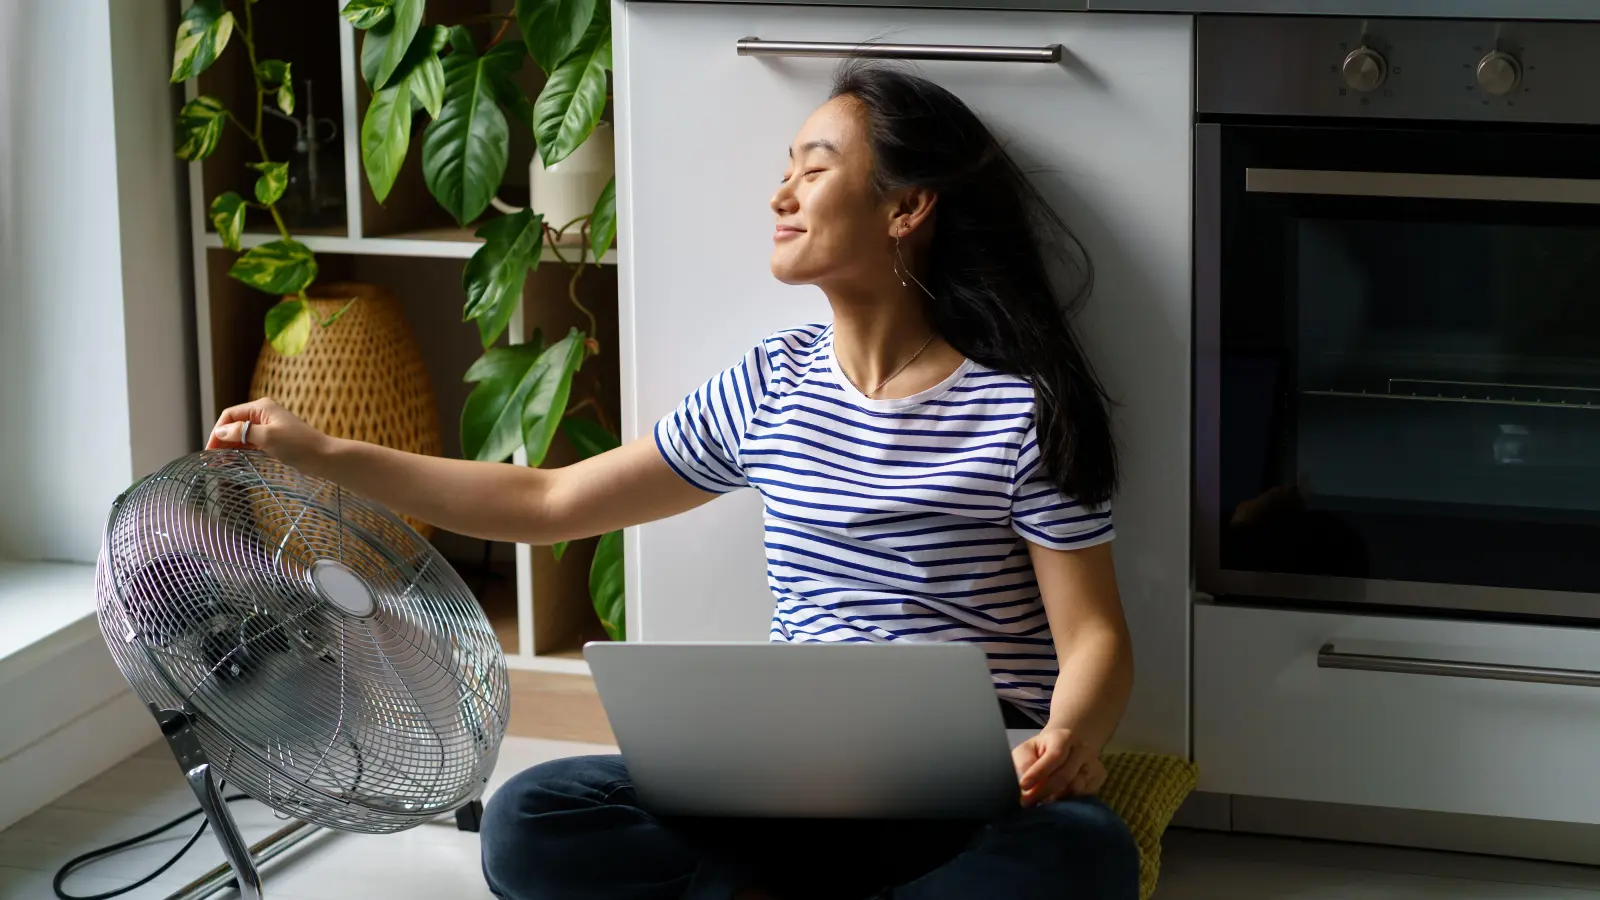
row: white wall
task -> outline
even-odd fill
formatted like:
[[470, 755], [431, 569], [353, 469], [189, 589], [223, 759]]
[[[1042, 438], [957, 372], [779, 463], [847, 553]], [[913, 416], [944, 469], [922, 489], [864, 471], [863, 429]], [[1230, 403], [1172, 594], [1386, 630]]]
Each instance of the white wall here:
[[[198, 420], [198, 384], [186, 198], [186, 164], [174, 157], [173, 118], [182, 97], [168, 83], [176, 15], [167, 0], [99, 0], [110, 7], [119, 222], [121, 237], [121, 276], [131, 474], [138, 478], [199, 447], [202, 437], [193, 424]], [[243, 52], [242, 44], [230, 47], [231, 52]]]
[[[0, 558], [93, 562], [111, 501], [133, 480], [198, 445], [192, 318], [179, 162], [171, 155], [175, 91], [166, 83], [176, 16], [170, 0], [0, 0]], [[158, 736], [153, 721], [115, 668], [90, 615], [0, 660], [0, 719], [12, 723], [0, 748], [0, 829], [96, 775]], [[79, 569], [72, 596], [92, 600], [92, 569]], [[19, 599], [62, 608], [62, 597], [41, 591]]]
[[97, 555], [98, 533], [114, 497], [134, 479], [187, 447], [182, 429], [191, 422], [184, 313], [179, 198], [171, 153], [171, 94], [166, 82], [170, 35], [168, 5], [150, 0], [0, 0], [0, 557], [88, 562]]

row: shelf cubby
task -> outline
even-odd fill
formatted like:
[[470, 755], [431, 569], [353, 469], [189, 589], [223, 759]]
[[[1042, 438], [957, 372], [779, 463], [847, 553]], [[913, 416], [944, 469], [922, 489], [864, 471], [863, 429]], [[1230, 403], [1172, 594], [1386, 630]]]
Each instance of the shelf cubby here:
[[[297, 217], [291, 198], [280, 202], [280, 212], [296, 234], [347, 235], [345, 160], [346, 120], [343, 97], [339, 4], [328, 0], [274, 0], [270, 7], [254, 7], [255, 55], [258, 60], [280, 59], [290, 63], [296, 98], [294, 117], [302, 122], [313, 112], [327, 146], [319, 158], [318, 182], [323, 194], [339, 205]], [[260, 152], [243, 131], [231, 125], [225, 129], [215, 152], [200, 165], [206, 191], [200, 208], [228, 189], [253, 202], [258, 172], [246, 164], [260, 160]], [[245, 127], [254, 128], [255, 90], [248, 54], [242, 40], [235, 40], [190, 89], [189, 95], [202, 94], [218, 98]], [[261, 137], [271, 160], [295, 161], [296, 126], [263, 109]], [[245, 231], [276, 236], [275, 224], [264, 210], [250, 209], [246, 216]], [[263, 106], [273, 109], [273, 97], [268, 95]]]

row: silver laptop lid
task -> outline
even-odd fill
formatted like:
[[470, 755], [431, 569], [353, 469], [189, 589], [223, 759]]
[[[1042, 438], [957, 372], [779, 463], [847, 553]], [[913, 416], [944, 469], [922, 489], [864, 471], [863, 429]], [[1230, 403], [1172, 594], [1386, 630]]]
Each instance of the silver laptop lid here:
[[673, 815], [874, 818], [988, 817], [1018, 805], [1018, 786], [1003, 722], [984, 653], [975, 645], [959, 643], [595, 643], [584, 647], [594, 679], [642, 804], [655, 813]]

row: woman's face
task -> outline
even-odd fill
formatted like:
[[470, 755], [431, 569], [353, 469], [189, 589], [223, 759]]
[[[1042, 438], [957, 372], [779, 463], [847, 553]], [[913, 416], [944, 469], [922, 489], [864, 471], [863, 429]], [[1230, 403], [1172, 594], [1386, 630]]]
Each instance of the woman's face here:
[[864, 113], [853, 99], [841, 96], [819, 107], [805, 122], [794, 139], [781, 185], [769, 204], [777, 217], [770, 267], [775, 278], [789, 284], [845, 284], [865, 278], [879, 280], [891, 273], [893, 206], [873, 186], [873, 163]]

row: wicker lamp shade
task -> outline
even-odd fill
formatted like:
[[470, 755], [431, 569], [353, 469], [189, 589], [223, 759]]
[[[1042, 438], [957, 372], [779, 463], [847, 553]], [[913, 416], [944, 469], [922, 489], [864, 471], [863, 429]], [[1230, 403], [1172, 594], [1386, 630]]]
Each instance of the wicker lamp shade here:
[[[442, 439], [435, 395], [415, 337], [396, 298], [384, 288], [364, 283], [332, 283], [315, 285], [307, 291], [319, 323], [356, 298], [344, 315], [326, 329], [314, 324], [303, 352], [286, 357], [264, 342], [250, 385], [250, 399], [269, 397], [325, 434], [437, 457], [442, 453]], [[430, 525], [406, 517], [405, 521], [427, 538], [433, 532]]]

